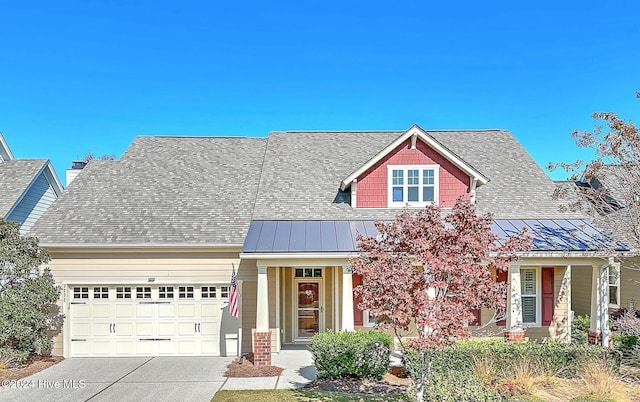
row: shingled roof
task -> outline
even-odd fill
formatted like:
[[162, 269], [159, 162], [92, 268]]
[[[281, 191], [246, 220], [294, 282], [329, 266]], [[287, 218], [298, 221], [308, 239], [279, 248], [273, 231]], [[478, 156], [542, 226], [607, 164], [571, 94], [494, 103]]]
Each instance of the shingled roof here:
[[192, 137], [137, 137], [119, 161], [91, 161], [70, 185], [62, 196], [33, 227], [29, 234], [38, 236], [43, 245], [66, 244], [125, 244], [129, 245], [160, 244], [204, 244], [208, 245], [227, 244], [242, 244], [251, 219], [266, 142], [266, 138]]
[[[352, 208], [349, 204], [350, 191], [340, 191], [341, 182], [406, 131], [328, 132], [292, 132], [271, 132], [268, 138], [210, 137], [138, 137], [119, 161], [92, 161], [73, 182], [62, 196], [36, 224], [30, 233], [38, 236], [44, 245], [63, 244], [111, 245], [132, 244], [183, 244], [242, 244], [251, 220], [337, 220], [390, 220], [398, 213], [398, 209], [374, 208]], [[559, 204], [551, 198], [555, 185], [509, 132], [501, 130], [463, 130], [459, 131], [426, 131], [432, 137], [487, 177], [489, 182], [477, 188], [477, 206], [480, 212], [491, 211], [500, 219], [560, 219], [581, 218], [584, 214], [560, 212]]]
[[[384, 132], [274, 132], [270, 133], [254, 215], [255, 220], [360, 220], [391, 219], [398, 213], [398, 209], [353, 208], [348, 204], [349, 194], [338, 190], [341, 181], [401, 135], [405, 131], [388, 131]], [[425, 131], [458, 156], [488, 177], [490, 181], [477, 189], [477, 207], [480, 212], [492, 211], [496, 218], [511, 219], [528, 219], [577, 218], [585, 216], [579, 213], [560, 213], [558, 202], [552, 199], [555, 185], [515, 138], [509, 132], [502, 130], [463, 130], [459, 131]]]
[[12, 159], [0, 162], [0, 217], [6, 217], [10, 211], [22, 196], [37, 175], [45, 166], [49, 162], [45, 159]]

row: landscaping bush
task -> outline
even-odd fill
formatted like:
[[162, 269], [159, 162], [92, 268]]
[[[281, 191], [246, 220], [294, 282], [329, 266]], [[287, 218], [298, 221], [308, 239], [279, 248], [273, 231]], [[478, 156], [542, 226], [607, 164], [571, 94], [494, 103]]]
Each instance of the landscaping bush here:
[[502, 399], [498, 391], [492, 388], [485, 388], [474, 375], [465, 370], [461, 371], [452, 371], [447, 373], [439, 371], [431, 373], [425, 385], [424, 401], [451, 402], [465, 401], [482, 402], [488, 402], [501, 401]]
[[[512, 397], [521, 393], [530, 392], [532, 385], [531, 379], [537, 377], [555, 377], [576, 378], [581, 368], [588, 364], [595, 363], [617, 370], [617, 363], [614, 352], [595, 346], [570, 344], [555, 342], [534, 342], [510, 343], [499, 337], [488, 340], [465, 340], [439, 350], [428, 351], [423, 355], [430, 367], [425, 387], [425, 399], [438, 397], [432, 400], [489, 400], [497, 394], [503, 397]], [[419, 381], [420, 353], [413, 351], [406, 351], [404, 355], [405, 365], [415, 383]], [[457, 382], [464, 383], [470, 394], [462, 394], [458, 386], [453, 386]], [[479, 394], [478, 383], [485, 389], [487, 393]]]
[[329, 332], [315, 334], [311, 341], [310, 349], [313, 355], [318, 378], [323, 379], [355, 378], [379, 380], [389, 370], [392, 339], [390, 335], [374, 331], [362, 332]]
[[590, 327], [590, 319], [588, 315], [582, 316], [575, 316], [572, 321], [571, 326], [571, 344], [588, 344], [588, 331]]

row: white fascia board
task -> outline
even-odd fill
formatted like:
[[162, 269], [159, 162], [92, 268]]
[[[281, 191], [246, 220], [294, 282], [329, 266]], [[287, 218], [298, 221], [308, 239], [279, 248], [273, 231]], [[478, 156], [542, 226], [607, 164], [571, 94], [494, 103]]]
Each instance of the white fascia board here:
[[318, 253], [240, 253], [240, 259], [257, 260], [273, 260], [280, 259], [284, 260], [305, 259], [348, 259], [357, 257], [360, 253], [348, 252], [331, 252], [323, 253]]
[[415, 124], [375, 156], [342, 181], [340, 188], [343, 191], [350, 185], [353, 180], [358, 178], [362, 174], [389, 153], [395, 149], [412, 136], [416, 135], [424, 142], [437, 152], [473, 178], [477, 179], [480, 184], [484, 184], [488, 183], [489, 179], [465, 162], [427, 134], [422, 128]]
[[56, 194], [57, 198], [61, 196], [63, 191], [63, 187], [50, 161], [51, 160], [47, 160], [46, 169], [45, 167], [44, 173], [47, 180]]
[[3, 136], [1, 132], [0, 133], [0, 154], [4, 160], [12, 160], [15, 158], [14, 157]]
[[126, 250], [126, 251], [147, 252], [167, 251], [194, 252], [201, 252], [210, 250], [219, 251], [239, 252], [243, 244], [181, 244], [177, 243], [167, 244], [150, 243], [130, 244], [115, 244], [93, 243], [81, 244], [83, 243], [51, 243], [41, 242], [40, 246], [50, 251], [63, 252], [112, 252]]

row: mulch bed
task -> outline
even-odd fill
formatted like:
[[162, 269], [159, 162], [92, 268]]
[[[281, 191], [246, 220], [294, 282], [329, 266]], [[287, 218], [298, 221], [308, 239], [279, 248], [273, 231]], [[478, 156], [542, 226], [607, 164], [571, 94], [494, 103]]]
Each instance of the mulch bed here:
[[224, 375], [226, 377], [235, 377], [239, 378], [252, 377], [267, 377], [278, 376], [283, 372], [283, 368], [272, 366], [255, 366], [253, 362], [253, 356], [252, 352], [235, 359], [232, 363], [227, 366], [227, 369]]
[[327, 391], [346, 393], [377, 394], [394, 394], [401, 393], [407, 390], [411, 384], [411, 380], [407, 376], [403, 368], [399, 367], [391, 367], [389, 373], [385, 374], [380, 382], [354, 379], [326, 380], [314, 380], [305, 386], [304, 389]]
[[0, 380], [17, 380], [34, 374], [62, 361], [65, 358], [58, 356], [47, 356], [47, 357], [36, 355], [32, 355], [21, 366], [17, 367], [8, 368], [0, 371]]

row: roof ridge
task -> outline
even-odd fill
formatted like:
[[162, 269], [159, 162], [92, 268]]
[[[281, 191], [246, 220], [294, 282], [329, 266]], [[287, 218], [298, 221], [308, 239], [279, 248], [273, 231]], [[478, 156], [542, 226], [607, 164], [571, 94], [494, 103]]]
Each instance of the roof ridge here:
[[[324, 130], [318, 129], [320, 130], [278, 130], [270, 131], [269, 134], [276, 133], [403, 133], [407, 130]], [[428, 133], [431, 132], [501, 132], [510, 132], [506, 129], [498, 128], [485, 128], [483, 129], [428, 129], [422, 130]]]

